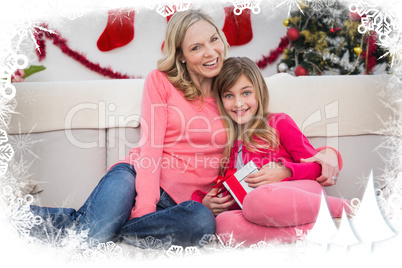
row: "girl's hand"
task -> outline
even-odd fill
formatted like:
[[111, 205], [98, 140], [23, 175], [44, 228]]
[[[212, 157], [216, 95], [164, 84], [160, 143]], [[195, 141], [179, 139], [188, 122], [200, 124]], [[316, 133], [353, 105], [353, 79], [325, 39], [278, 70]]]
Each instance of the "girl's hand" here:
[[269, 162], [269, 163], [265, 165], [258, 171], [249, 175], [245, 180], [246, 183], [251, 187], [255, 188], [262, 185], [267, 184], [278, 182], [282, 181], [284, 179], [292, 176], [292, 173], [290, 169], [286, 167], [281, 163], [271, 162]]
[[315, 162], [321, 165], [322, 169], [322, 175], [315, 180], [323, 186], [332, 186], [336, 184], [336, 181], [339, 175], [338, 159], [337, 155], [335, 151], [329, 148], [325, 148], [325, 149], [319, 152], [315, 156], [305, 159], [301, 159], [300, 161], [305, 163], [310, 162]]
[[214, 215], [216, 216], [223, 212], [228, 210], [235, 202], [235, 200], [229, 195], [228, 195], [224, 197], [220, 197], [216, 196], [219, 190], [218, 188], [212, 188], [202, 201], [202, 204], [211, 210]]

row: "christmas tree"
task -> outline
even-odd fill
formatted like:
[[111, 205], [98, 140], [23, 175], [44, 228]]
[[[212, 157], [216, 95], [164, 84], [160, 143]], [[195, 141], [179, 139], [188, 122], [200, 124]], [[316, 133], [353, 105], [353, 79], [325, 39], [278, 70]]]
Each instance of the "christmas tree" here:
[[277, 66], [279, 72], [294, 72], [295, 76], [304, 75], [339, 74], [344, 75], [365, 73], [366, 74], [372, 74], [375, 66], [386, 64], [385, 69], [389, 73], [389, 64], [391, 60], [389, 56], [381, 57], [387, 52], [379, 46], [376, 45], [377, 35], [375, 31], [368, 31], [364, 34], [360, 34], [358, 30], [361, 18], [358, 14], [350, 12], [348, 8], [336, 1], [317, 1], [307, 2], [298, 9], [290, 13], [289, 18], [285, 19], [283, 23], [288, 28], [287, 33], [287, 37], [290, 41], [290, 47], [284, 50], [283, 58]]

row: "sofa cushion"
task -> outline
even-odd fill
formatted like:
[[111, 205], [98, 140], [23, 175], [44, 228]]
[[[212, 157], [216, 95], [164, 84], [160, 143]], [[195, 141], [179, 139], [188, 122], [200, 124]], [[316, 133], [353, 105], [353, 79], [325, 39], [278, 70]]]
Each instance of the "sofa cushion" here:
[[21, 131], [26, 134], [34, 127], [33, 132], [40, 132], [67, 129], [93, 129], [113, 127], [138, 127], [140, 114], [142, 94], [144, 79], [124, 79], [120, 80], [105, 80], [83, 81], [53, 82], [32, 82], [16, 83], [17, 92], [16, 99], [18, 104], [9, 126], [9, 133], [18, 133], [18, 122], [21, 122]]
[[266, 79], [267, 84], [270, 94], [270, 111], [275, 112], [284, 112], [290, 115], [295, 121], [304, 134], [309, 137], [324, 136], [341, 136], [371, 134], [385, 127], [380, 119], [387, 119], [391, 111], [385, 106], [383, 102], [390, 103], [394, 103], [395, 100], [381, 97], [380, 93], [385, 84], [392, 78], [388, 75], [337, 76], [318, 76], [314, 77], [306, 76], [295, 77], [284, 73], [274, 75]]
[[[24, 153], [15, 154], [16, 161], [26, 161], [31, 164], [27, 171], [32, 182], [36, 183], [42, 191], [36, 197], [36, 202], [44, 206], [57, 206], [79, 208], [83, 203], [106, 172], [106, 150], [105, 143], [106, 137], [105, 130], [74, 130], [68, 135], [63, 131], [54, 131], [30, 134], [29, 139], [32, 141], [40, 141], [32, 144], [32, 148]], [[34, 152], [37, 158], [28, 151]]]

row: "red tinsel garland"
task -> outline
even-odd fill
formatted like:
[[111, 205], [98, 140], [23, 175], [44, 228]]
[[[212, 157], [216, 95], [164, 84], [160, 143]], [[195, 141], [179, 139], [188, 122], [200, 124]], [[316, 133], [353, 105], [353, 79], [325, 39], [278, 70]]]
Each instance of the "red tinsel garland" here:
[[[40, 61], [46, 57], [46, 53], [45, 37], [49, 39], [53, 40], [53, 44], [60, 48], [63, 53], [79, 62], [87, 68], [104, 76], [116, 79], [141, 78], [136, 76], [131, 76], [117, 72], [114, 72], [110, 67], [106, 68], [94, 63], [90, 61], [82, 54], [69, 48], [67, 44], [67, 40], [63, 38], [55, 31], [49, 32], [48, 31], [39, 29], [34, 35], [38, 48], [36, 51]], [[45, 23], [40, 26], [45, 29], [48, 29], [48, 27]], [[43, 38], [39, 38], [39, 36], [43, 36]]]
[[[63, 53], [79, 62], [89, 69], [102, 75], [108, 77], [115, 79], [142, 78], [139, 76], [131, 76], [126, 74], [122, 74], [118, 72], [114, 72], [111, 67], [105, 68], [88, 60], [84, 55], [80, 53], [69, 48], [67, 44], [67, 40], [60, 36], [59, 32], [53, 31], [45, 31], [49, 28], [45, 23], [40, 26], [45, 30], [38, 29], [34, 34], [38, 49], [36, 51], [40, 61], [46, 57], [46, 50], [45, 37], [48, 39], [53, 40], [53, 44], [60, 48]], [[266, 67], [270, 64], [274, 63], [283, 52], [288, 45], [290, 41], [286, 37], [282, 37], [277, 49], [271, 50], [269, 55], [265, 56], [260, 60], [256, 61], [256, 63], [260, 69], [264, 69]]]
[[374, 67], [375, 67], [377, 62], [377, 58], [375, 55], [377, 47], [376, 41], [377, 37], [377, 35], [375, 31], [374, 34], [369, 36], [368, 37], [367, 44], [368, 42], [368, 50], [363, 50], [361, 54], [362, 59], [365, 61], [367, 57], [367, 64], [365, 70], [366, 70], [365, 74], [371, 74], [373, 71]]
[[285, 48], [289, 45], [289, 39], [285, 36], [286, 37], [282, 37], [280, 42], [277, 48], [273, 50], [271, 50], [269, 55], [267, 56], [262, 56], [264, 57], [260, 60], [256, 62], [256, 63], [260, 69], [264, 69], [267, 65], [274, 63], [283, 52]]

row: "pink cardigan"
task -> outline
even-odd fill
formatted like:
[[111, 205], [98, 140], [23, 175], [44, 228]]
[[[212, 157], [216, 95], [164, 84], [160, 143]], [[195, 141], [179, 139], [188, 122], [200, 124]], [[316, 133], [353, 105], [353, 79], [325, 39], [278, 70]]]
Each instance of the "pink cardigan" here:
[[191, 194], [196, 190], [208, 191], [219, 173], [219, 165], [227, 139], [217, 106], [213, 98], [205, 98], [204, 104], [199, 101], [188, 101], [184, 98], [183, 93], [175, 88], [168, 80], [165, 74], [155, 69], [146, 78], [144, 88], [141, 112], [141, 138], [138, 148], [132, 149], [126, 159], [120, 162], [133, 164], [137, 173], [136, 180], [136, 189], [137, 193], [135, 205], [131, 214], [131, 218], [138, 217], [155, 211], [160, 195], [160, 187], [166, 191], [177, 204], [191, 199]]
[[[277, 130], [279, 137], [280, 144], [277, 151], [268, 148], [261, 151], [263, 152], [256, 152], [248, 151], [245, 145], [242, 146], [242, 157], [245, 164], [252, 160], [259, 168], [270, 162], [281, 162], [292, 171], [292, 177], [284, 179], [284, 181], [306, 179], [314, 180], [320, 176], [321, 172], [321, 166], [316, 163], [300, 163], [300, 158], [308, 158], [314, 156], [317, 152], [312, 146], [306, 137], [301, 132], [296, 124], [291, 117], [283, 113], [271, 113], [268, 118], [268, 122], [270, 126]], [[235, 168], [235, 164], [237, 160], [237, 153], [241, 141], [237, 140], [232, 148], [230, 157], [229, 168]]]
[[[321, 151], [325, 148], [331, 148], [337, 153], [339, 169], [342, 169], [343, 163], [341, 155], [335, 148], [324, 146], [317, 149], [314, 149], [308, 140], [298, 127], [291, 117], [284, 113], [271, 113], [268, 117], [268, 122], [270, 126], [277, 130], [279, 136], [280, 144], [278, 151], [267, 149], [262, 150], [262, 152], [256, 152], [248, 151], [244, 144], [242, 147], [242, 155], [243, 163], [245, 164], [252, 160], [260, 168], [264, 165], [270, 162], [281, 162], [292, 171], [292, 176], [284, 179], [283, 181], [308, 179], [313, 180], [317, 179], [321, 174], [321, 166], [316, 163], [301, 163], [300, 158], [308, 158], [317, 154], [317, 151]], [[237, 159], [238, 151], [241, 141], [237, 139], [231, 150], [230, 159], [228, 168], [235, 168]], [[194, 200], [202, 203], [203, 198], [205, 197], [206, 192], [198, 190], [193, 193], [192, 200]]]

